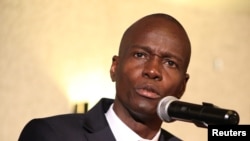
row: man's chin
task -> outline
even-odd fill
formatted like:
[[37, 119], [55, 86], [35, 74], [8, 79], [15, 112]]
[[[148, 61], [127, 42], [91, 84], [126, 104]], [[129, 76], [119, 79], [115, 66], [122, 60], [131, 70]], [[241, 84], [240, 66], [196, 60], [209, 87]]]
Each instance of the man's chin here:
[[141, 109], [139, 109], [135, 111], [131, 111], [130, 114], [132, 118], [138, 122], [143, 122], [141, 123], [148, 121], [152, 121], [152, 119], [154, 119], [157, 115], [156, 111], [154, 110], [152, 110], [140, 108]]

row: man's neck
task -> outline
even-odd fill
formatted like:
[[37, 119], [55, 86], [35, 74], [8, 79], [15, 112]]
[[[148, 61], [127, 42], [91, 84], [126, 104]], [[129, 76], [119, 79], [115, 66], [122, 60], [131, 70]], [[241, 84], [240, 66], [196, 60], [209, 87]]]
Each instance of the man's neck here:
[[146, 116], [138, 115], [132, 113], [122, 107], [120, 107], [114, 104], [113, 109], [115, 113], [120, 119], [121, 120], [130, 128], [136, 133], [140, 136], [147, 139], [152, 139], [157, 133], [160, 130], [162, 122], [159, 118], [160, 117], [154, 117], [154, 118]]

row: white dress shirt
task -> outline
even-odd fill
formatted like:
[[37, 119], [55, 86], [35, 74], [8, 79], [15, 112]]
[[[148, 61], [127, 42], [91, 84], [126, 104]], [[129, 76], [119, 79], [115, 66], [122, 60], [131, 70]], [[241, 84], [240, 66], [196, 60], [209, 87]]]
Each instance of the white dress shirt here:
[[106, 118], [111, 129], [115, 137], [116, 141], [158, 141], [159, 139], [160, 133], [160, 129], [158, 132], [152, 140], [144, 139], [137, 134], [132, 130], [125, 124], [121, 121], [114, 111], [113, 108], [113, 104], [112, 104], [109, 109], [105, 114]]

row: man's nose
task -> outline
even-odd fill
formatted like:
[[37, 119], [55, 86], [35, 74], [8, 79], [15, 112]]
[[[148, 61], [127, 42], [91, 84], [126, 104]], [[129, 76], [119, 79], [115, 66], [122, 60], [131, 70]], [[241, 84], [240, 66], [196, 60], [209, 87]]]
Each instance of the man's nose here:
[[158, 80], [156, 81], [161, 81], [162, 79], [161, 60], [160, 62], [161, 58], [157, 56], [155, 56], [149, 59], [149, 60], [145, 62], [143, 72], [142, 71], [143, 75], [142, 73], [143, 77], [145, 77], [151, 79]]

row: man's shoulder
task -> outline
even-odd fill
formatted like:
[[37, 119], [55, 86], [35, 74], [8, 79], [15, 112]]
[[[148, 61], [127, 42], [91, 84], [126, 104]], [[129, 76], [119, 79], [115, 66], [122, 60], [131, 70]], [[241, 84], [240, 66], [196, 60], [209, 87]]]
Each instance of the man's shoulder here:
[[85, 117], [85, 115], [91, 111], [102, 110], [106, 111], [111, 104], [114, 100], [113, 99], [103, 98], [94, 106], [94, 107], [85, 113], [73, 113], [61, 114], [50, 116], [39, 118], [34, 119], [34, 120], [38, 120], [53, 121], [62, 121], [81, 120]]
[[165, 130], [166, 129], [161, 129], [161, 132], [160, 141], [182, 141], [182, 140], [171, 133]]
[[93, 119], [102, 117], [113, 101], [112, 99], [102, 98], [94, 107], [85, 113], [72, 113], [62, 114], [50, 116], [39, 118], [32, 119], [30, 122], [46, 123], [55, 126], [63, 126], [61, 125], [67, 126], [71, 126], [75, 127], [83, 124], [83, 122], [90, 121]]
[[58, 120], [56, 121], [60, 120], [58, 121], [62, 120], [65, 120], [78, 119], [82, 117], [84, 115], [81, 113], [68, 113], [66, 114], [61, 114], [50, 116], [39, 118], [35, 118], [37, 119], [51, 121]]
[[65, 127], [74, 127], [74, 128], [79, 126], [81, 122], [82, 116], [82, 114], [60, 114], [62, 115], [57, 115], [45, 117], [39, 118], [35, 118], [30, 121], [29, 121], [28, 125], [38, 126], [39, 127], [46, 126], [55, 128], [60, 129], [61, 129]]

